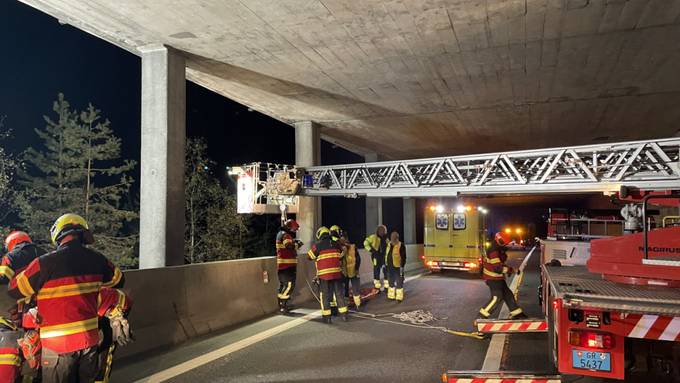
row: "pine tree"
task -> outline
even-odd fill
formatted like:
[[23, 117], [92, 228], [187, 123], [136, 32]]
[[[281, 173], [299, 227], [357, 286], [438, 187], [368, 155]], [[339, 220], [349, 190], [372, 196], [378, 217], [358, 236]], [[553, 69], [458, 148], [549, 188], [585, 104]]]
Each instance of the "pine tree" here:
[[13, 186], [13, 182], [18, 164], [13, 154], [7, 151], [4, 144], [11, 136], [11, 131], [5, 127], [4, 123], [5, 117], [0, 115], [0, 143], [3, 143], [0, 146], [0, 234], [3, 238], [11, 229], [8, 224], [7, 219], [14, 210], [12, 202], [14, 195], [15, 188]]
[[185, 256], [188, 263], [195, 263], [238, 258], [243, 257], [245, 251], [243, 244], [247, 235], [247, 219], [236, 212], [236, 200], [211, 172], [211, 168], [215, 166], [214, 162], [207, 158], [207, 145], [204, 139], [194, 139], [187, 140], [185, 168], [186, 227], [185, 234]]
[[44, 116], [46, 127], [34, 130], [43, 143], [42, 149], [33, 147], [26, 150], [23, 157], [27, 168], [19, 173], [22, 190], [16, 200], [24, 225], [36, 239], [47, 242], [51, 223], [63, 213], [70, 212], [82, 215], [88, 222], [95, 235], [97, 249], [122, 267], [133, 267], [137, 262], [134, 251], [138, 236], [130, 233], [131, 223], [137, 219], [137, 212], [124, 206], [133, 180], [128, 174], [136, 164], [131, 160], [120, 161], [121, 140], [114, 135], [108, 120], [101, 120], [100, 111], [91, 105], [83, 112], [74, 111], [61, 93], [52, 107], [58, 119]]

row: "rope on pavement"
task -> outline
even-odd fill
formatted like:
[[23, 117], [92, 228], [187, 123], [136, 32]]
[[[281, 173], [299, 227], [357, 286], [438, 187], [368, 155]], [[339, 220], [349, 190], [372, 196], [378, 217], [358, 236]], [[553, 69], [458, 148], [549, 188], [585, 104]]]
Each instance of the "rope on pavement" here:
[[[409, 312], [395, 313], [373, 314], [351, 310], [352, 315], [365, 319], [386, 323], [416, 328], [438, 330], [448, 334], [453, 335], [472, 338], [481, 340], [486, 338], [484, 336], [476, 332], [468, 332], [450, 329], [443, 326], [435, 326], [428, 323], [434, 321], [446, 319], [447, 318], [436, 318], [431, 312], [422, 310], [417, 310]], [[399, 322], [393, 320], [383, 319], [388, 317], [399, 320]]]

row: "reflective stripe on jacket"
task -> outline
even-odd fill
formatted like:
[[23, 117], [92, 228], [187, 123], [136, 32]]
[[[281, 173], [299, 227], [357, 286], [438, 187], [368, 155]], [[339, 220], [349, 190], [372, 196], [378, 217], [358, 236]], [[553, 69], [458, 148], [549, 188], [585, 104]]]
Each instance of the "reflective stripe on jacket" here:
[[486, 280], [504, 280], [504, 273], [506, 269], [505, 264], [507, 256], [505, 249], [495, 244], [494, 244], [487, 250], [483, 265], [483, 278]]
[[278, 270], [280, 270], [297, 267], [297, 250], [292, 236], [289, 232], [282, 230], [277, 233], [276, 240], [276, 251]]
[[37, 307], [41, 317], [40, 328], [40, 335], [42, 346], [59, 354], [73, 352], [96, 346], [99, 342], [98, 321], [98, 298], [101, 287], [114, 287], [123, 283], [124, 277], [120, 270], [101, 254], [84, 246], [76, 239], [60, 246], [56, 251], [44, 255], [30, 263], [28, 267], [10, 282], [9, 294], [16, 299], [33, 296], [37, 296]]
[[334, 280], [343, 278], [341, 264], [342, 250], [332, 243], [330, 236], [326, 235], [320, 240], [312, 246], [308, 253], [309, 258], [316, 261], [317, 275], [320, 279], [327, 280]]
[[393, 245], [390, 241], [387, 244], [385, 255], [385, 264], [389, 267], [399, 268], [404, 267], [406, 260], [405, 245], [404, 247], [400, 241]]

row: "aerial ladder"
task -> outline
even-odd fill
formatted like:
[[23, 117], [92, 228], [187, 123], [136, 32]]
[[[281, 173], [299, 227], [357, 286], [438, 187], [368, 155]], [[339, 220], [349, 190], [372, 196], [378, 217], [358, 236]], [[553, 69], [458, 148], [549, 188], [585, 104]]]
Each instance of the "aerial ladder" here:
[[[652, 230], [647, 219], [648, 203], [655, 201], [677, 208], [680, 188], [680, 137], [629, 142], [430, 158], [301, 168], [293, 166], [257, 163], [231, 169], [239, 178], [239, 213], [258, 213], [295, 212], [299, 196], [390, 197], [436, 197], [501, 194], [506, 195], [564, 193], [603, 193], [631, 203], [624, 214], [629, 226], [637, 229], [622, 237], [593, 239], [588, 266], [542, 265], [544, 318], [525, 322], [479, 321], [475, 324], [480, 332], [547, 332], [550, 358], [560, 374], [618, 379], [624, 379], [626, 367], [631, 363], [631, 340], [644, 340], [648, 349], [670, 349], [671, 358], [666, 367], [680, 380], [680, 225], [665, 225], [678, 217], [671, 217], [660, 227]], [[470, 373], [449, 371], [442, 377], [447, 382], [484, 381]], [[526, 375], [507, 373], [487, 374], [483, 378], [510, 382], [528, 379]]]

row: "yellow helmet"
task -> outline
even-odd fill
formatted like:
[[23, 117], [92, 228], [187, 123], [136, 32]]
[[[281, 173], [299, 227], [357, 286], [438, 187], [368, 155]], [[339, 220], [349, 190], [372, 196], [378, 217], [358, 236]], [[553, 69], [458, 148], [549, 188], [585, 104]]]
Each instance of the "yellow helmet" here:
[[[89, 227], [85, 219], [79, 215], [71, 213], [67, 213], [59, 217], [55, 222], [50, 230], [50, 234], [53, 244], [57, 245], [59, 240], [66, 235], [76, 231], [80, 231], [89, 233]], [[91, 243], [88, 238], [84, 238], [86, 243]]]
[[316, 239], [319, 240], [323, 235], [330, 234], [330, 230], [327, 227], [323, 226], [319, 228], [316, 233]]
[[340, 233], [341, 232], [341, 228], [337, 225], [334, 225], [330, 227], [330, 232]]

